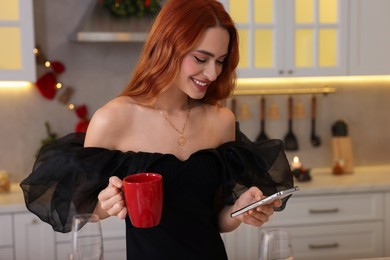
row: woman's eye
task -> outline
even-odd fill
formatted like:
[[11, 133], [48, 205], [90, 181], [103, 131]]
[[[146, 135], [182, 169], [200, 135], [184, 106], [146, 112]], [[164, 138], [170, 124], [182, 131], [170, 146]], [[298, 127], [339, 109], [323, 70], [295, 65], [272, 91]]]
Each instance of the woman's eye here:
[[199, 63], [204, 63], [207, 61], [205, 59], [201, 59], [196, 56], [194, 56], [195, 61]]
[[220, 65], [223, 65], [225, 61], [223, 60], [217, 60], [216, 63]]

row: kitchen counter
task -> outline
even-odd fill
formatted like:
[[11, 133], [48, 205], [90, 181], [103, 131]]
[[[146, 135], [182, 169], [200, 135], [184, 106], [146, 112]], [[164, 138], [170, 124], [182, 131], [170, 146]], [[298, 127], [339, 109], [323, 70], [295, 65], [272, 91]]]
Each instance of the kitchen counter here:
[[23, 212], [27, 211], [27, 209], [25, 205], [23, 194], [21, 189], [19, 185], [19, 183], [12, 183], [11, 185], [10, 192], [6, 193], [0, 193], [0, 214], [3, 213], [8, 213]]
[[377, 191], [390, 191], [390, 165], [382, 165], [380, 166], [373, 166], [355, 167], [354, 172], [352, 173], [346, 173], [342, 175], [332, 175], [332, 168], [315, 168], [311, 170], [312, 181], [302, 182], [295, 181], [295, 185], [299, 186], [300, 191], [293, 196], [303, 196], [315, 194], [325, 194], [345, 192], [354, 192]]
[[[284, 211], [275, 213], [262, 228], [284, 228], [290, 232], [294, 254], [294, 259], [358, 259], [367, 260], [371, 258], [381, 260], [390, 255], [390, 203], [390, 165], [365, 167], [355, 167], [354, 173], [333, 176], [331, 168], [311, 168], [312, 181], [302, 182], [295, 181], [295, 185], [300, 186], [300, 191], [292, 195]], [[229, 259], [256, 259], [258, 254], [259, 236], [258, 230], [248, 225], [242, 225], [234, 232], [223, 234], [226, 247], [228, 251]]]
[[[295, 184], [300, 187], [300, 191], [293, 196], [306, 196], [314, 194], [327, 194], [345, 192], [385, 191], [390, 191], [390, 165], [382, 165], [380, 166], [375, 166], [355, 167], [354, 172], [337, 176], [333, 175], [330, 168], [315, 168], [311, 170], [312, 181], [306, 182], [301, 182], [295, 181]], [[18, 183], [12, 183], [11, 188], [9, 193], [4, 193], [0, 194], [0, 213], [19, 212], [27, 211], [24, 201], [23, 193]]]

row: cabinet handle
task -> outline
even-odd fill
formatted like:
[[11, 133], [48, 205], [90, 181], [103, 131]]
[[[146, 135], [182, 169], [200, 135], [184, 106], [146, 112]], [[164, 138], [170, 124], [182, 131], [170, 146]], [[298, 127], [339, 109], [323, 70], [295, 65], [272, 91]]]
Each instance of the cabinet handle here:
[[38, 224], [38, 220], [37, 219], [33, 219], [31, 223], [33, 225], [34, 225]]
[[335, 213], [339, 212], [339, 209], [337, 208], [333, 208], [329, 209], [309, 209], [309, 213], [312, 214], [318, 214], [331, 213]]
[[285, 74], [284, 73], [284, 71], [283, 70], [279, 70], [279, 75]]
[[289, 75], [293, 74], [293, 70], [288, 70], [288, 74], [291, 74]]
[[339, 244], [335, 242], [335, 243], [326, 244], [322, 244], [316, 245], [311, 244], [307, 245], [309, 246], [309, 249], [315, 249], [313, 250], [318, 249], [333, 248], [335, 248], [339, 247]]

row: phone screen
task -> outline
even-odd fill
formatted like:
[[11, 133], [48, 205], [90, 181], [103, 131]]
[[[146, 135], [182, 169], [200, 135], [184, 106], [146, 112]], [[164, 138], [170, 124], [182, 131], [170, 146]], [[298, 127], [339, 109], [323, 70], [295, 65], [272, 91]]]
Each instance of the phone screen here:
[[280, 191], [272, 195], [262, 199], [258, 201], [256, 201], [232, 213], [231, 212], [231, 217], [235, 217], [248, 211], [257, 207], [261, 205], [265, 205], [269, 204], [278, 199], [281, 199], [290, 195], [299, 190], [299, 187], [296, 186], [296, 187], [286, 190], [282, 191]]

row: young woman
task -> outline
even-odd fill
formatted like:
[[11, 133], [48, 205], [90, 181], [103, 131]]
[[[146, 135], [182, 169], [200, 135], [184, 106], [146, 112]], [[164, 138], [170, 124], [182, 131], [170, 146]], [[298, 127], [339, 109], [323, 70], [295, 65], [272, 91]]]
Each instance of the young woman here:
[[[128, 259], [226, 259], [227, 255], [219, 233], [233, 231], [242, 223], [259, 226], [268, 221], [275, 208], [283, 206], [280, 200], [266, 206], [262, 206], [234, 218], [230, 217], [230, 213], [254, 201], [279, 190], [292, 187], [292, 178], [281, 141], [273, 140], [261, 145], [252, 144], [236, 127], [234, 114], [223, 105], [234, 89], [235, 81], [235, 70], [238, 63], [238, 36], [233, 22], [220, 3], [214, 0], [168, 0], [155, 20], [138, 65], [129, 84], [122, 94], [98, 110], [93, 117], [86, 134], [71, 134], [43, 148], [31, 174], [21, 185], [25, 192], [27, 206], [33, 212], [52, 225], [56, 231], [69, 232], [71, 216], [77, 213], [94, 212], [102, 219], [113, 215], [126, 220], [127, 250]], [[144, 229], [133, 227], [128, 217], [122, 191], [122, 180], [125, 176], [140, 172], [157, 172], [163, 176], [164, 194], [162, 222], [156, 227]]]

